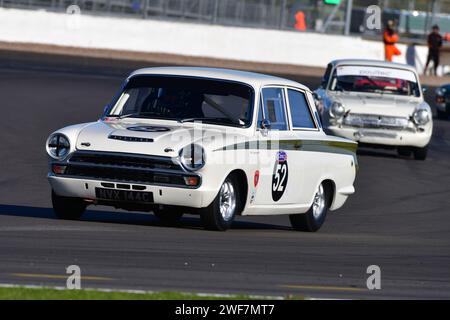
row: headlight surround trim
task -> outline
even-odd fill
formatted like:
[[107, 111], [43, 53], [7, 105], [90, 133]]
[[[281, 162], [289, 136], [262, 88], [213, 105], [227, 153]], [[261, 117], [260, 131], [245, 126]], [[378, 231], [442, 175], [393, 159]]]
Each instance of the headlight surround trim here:
[[53, 133], [48, 139], [46, 145], [47, 154], [52, 158], [56, 160], [64, 160], [70, 153], [71, 146], [69, 138], [65, 135], [61, 133]]
[[426, 109], [419, 109], [415, 111], [413, 115], [413, 120], [416, 125], [426, 125], [430, 120], [430, 112]]
[[345, 114], [346, 111], [344, 105], [341, 103], [336, 101], [332, 103], [330, 109], [330, 115], [335, 118], [337, 119], [341, 119]]
[[205, 152], [203, 147], [197, 144], [193, 143], [186, 146], [180, 150], [179, 155], [180, 161], [182, 165], [186, 170], [191, 171], [197, 171], [203, 168], [206, 162], [206, 157]]

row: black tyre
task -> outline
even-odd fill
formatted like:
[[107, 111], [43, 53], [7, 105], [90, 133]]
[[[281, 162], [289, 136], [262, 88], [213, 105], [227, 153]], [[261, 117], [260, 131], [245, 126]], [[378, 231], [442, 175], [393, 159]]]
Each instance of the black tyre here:
[[408, 147], [398, 147], [397, 150], [398, 155], [406, 157], [410, 157], [412, 154], [413, 153], [412, 148]]
[[59, 196], [52, 190], [52, 201], [54, 212], [57, 218], [67, 220], [79, 220], [85, 212], [87, 206], [85, 202], [81, 199], [77, 198], [71, 198]]
[[417, 147], [413, 149], [414, 159], [417, 160], [422, 160], [422, 161], [426, 159], [427, 157], [428, 150], [428, 146], [421, 148], [417, 148]]
[[200, 213], [201, 221], [205, 228], [209, 230], [224, 231], [230, 228], [234, 219], [236, 214], [241, 211], [242, 205], [240, 199], [240, 190], [239, 185], [234, 177], [227, 177], [221, 187], [218, 194], [212, 203], [207, 208], [201, 209]]
[[183, 210], [180, 209], [182, 208], [156, 208], [153, 210], [153, 214], [165, 225], [173, 225], [177, 224], [182, 217], [183, 215]]
[[331, 191], [329, 187], [323, 183], [319, 187], [315, 195], [313, 203], [311, 207], [306, 213], [302, 214], [297, 214], [289, 216], [291, 224], [294, 230], [300, 231], [311, 232], [315, 232], [319, 230], [325, 221], [328, 209], [331, 203]]

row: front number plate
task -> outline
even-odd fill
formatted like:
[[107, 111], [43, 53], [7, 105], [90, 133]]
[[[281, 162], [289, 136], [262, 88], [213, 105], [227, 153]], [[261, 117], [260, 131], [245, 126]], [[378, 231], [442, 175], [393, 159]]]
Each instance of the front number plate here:
[[132, 202], [149, 203], [153, 203], [154, 201], [152, 192], [141, 192], [137, 191], [119, 190], [112, 189], [96, 188], [95, 191], [97, 199], [106, 200], [116, 201], [121, 202]]

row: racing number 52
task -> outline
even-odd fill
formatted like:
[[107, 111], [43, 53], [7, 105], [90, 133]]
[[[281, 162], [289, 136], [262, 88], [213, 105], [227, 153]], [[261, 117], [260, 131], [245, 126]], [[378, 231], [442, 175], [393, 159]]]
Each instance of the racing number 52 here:
[[282, 163], [278, 163], [277, 165], [273, 186], [273, 191], [283, 192], [284, 191], [286, 176], [287, 178], [287, 164], [288, 163], [284, 162]]

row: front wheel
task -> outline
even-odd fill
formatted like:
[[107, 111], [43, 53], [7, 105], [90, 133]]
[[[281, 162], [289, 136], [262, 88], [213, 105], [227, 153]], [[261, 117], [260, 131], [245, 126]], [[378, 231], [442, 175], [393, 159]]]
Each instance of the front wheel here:
[[179, 208], [155, 208], [153, 211], [154, 216], [155, 216], [165, 225], [174, 225], [181, 219], [183, 215], [183, 211]]
[[65, 220], [79, 220], [85, 212], [87, 206], [85, 202], [81, 199], [77, 198], [71, 198], [59, 196], [52, 190], [52, 201], [54, 212], [57, 218]]
[[205, 228], [209, 230], [224, 231], [230, 228], [236, 214], [241, 206], [239, 200], [239, 185], [234, 177], [227, 177], [221, 187], [218, 194], [212, 203], [208, 207], [201, 210], [200, 213], [201, 220]]
[[397, 150], [397, 152], [399, 156], [410, 157], [412, 153], [412, 149], [409, 147], [398, 147]]
[[315, 194], [312, 206], [310, 208], [306, 213], [302, 214], [297, 214], [289, 216], [291, 224], [294, 229], [298, 231], [314, 232], [318, 231], [325, 221], [328, 209], [330, 205], [331, 193], [329, 189], [324, 183], [321, 183], [318, 188]]
[[428, 146], [424, 146], [426, 147], [420, 148], [417, 147], [413, 149], [414, 159], [417, 160], [425, 160], [427, 157], [428, 150]]

